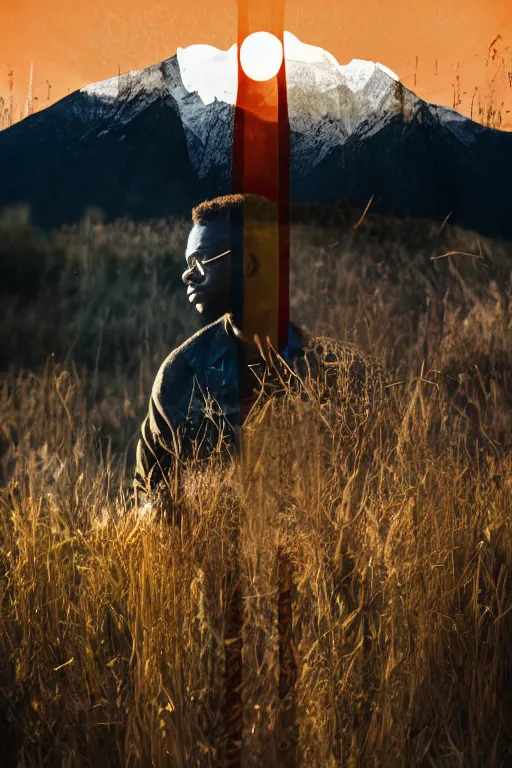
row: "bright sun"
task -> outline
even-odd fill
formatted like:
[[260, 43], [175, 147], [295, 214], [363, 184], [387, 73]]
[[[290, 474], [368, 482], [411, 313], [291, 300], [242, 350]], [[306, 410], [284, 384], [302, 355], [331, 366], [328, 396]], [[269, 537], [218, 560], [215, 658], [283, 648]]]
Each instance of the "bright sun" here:
[[283, 58], [283, 47], [281, 41], [274, 35], [268, 32], [261, 31], [253, 33], [246, 38], [243, 42], [240, 49], [240, 61], [243, 70], [248, 77], [256, 81], [266, 81], [276, 76], [280, 68]]

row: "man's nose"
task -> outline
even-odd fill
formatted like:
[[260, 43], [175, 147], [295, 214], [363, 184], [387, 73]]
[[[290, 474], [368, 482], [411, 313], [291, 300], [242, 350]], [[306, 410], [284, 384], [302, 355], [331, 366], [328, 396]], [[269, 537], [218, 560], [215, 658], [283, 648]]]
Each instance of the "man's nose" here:
[[198, 283], [202, 282], [204, 279], [204, 275], [198, 270], [196, 265], [192, 266], [194, 267], [190, 267], [183, 272], [182, 277], [182, 281], [186, 284], [191, 282]]

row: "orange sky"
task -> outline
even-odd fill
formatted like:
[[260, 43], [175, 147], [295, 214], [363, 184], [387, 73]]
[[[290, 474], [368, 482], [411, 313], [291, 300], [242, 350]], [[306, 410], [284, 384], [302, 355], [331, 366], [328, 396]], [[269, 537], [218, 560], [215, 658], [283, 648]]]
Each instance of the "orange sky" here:
[[[473, 117], [478, 120], [478, 93], [481, 106], [488, 107], [492, 100], [502, 114], [501, 129], [512, 130], [512, 2], [507, 0], [359, 0], [288, 0], [285, 27], [305, 42], [326, 48], [343, 64], [355, 58], [378, 60], [396, 72], [405, 85], [427, 100], [452, 106], [458, 66], [461, 99], [458, 109], [469, 117], [475, 87], [479, 88], [473, 104]], [[196, 43], [208, 43], [226, 49], [236, 41], [236, 0], [170, 0], [0, 0], [0, 96], [8, 99], [8, 70], [13, 68], [17, 118], [25, 102], [31, 60], [34, 64], [35, 109], [43, 107], [81, 86], [116, 74], [119, 66], [122, 71], [143, 67], [173, 55], [178, 47]], [[47, 80], [51, 83], [51, 100], [47, 100]], [[489, 50], [490, 44], [499, 34], [502, 38]]]

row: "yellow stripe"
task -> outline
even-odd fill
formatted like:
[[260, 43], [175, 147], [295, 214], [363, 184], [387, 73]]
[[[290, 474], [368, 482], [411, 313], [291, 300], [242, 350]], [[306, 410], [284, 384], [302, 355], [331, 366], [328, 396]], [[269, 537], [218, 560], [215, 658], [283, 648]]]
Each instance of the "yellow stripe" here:
[[244, 205], [244, 303], [243, 326], [244, 335], [251, 340], [257, 333], [266, 348], [266, 339], [268, 336], [276, 349], [278, 344], [279, 254], [279, 232], [276, 205], [275, 210], [275, 218], [262, 224], [258, 220], [254, 209], [255, 201], [248, 199]]

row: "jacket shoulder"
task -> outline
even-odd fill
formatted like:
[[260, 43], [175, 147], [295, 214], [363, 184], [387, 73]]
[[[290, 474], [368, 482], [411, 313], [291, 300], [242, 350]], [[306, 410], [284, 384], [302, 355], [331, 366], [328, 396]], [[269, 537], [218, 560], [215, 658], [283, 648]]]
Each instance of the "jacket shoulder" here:
[[224, 316], [199, 330], [170, 353], [162, 363], [155, 378], [152, 390], [153, 399], [157, 402], [164, 400], [168, 401], [170, 395], [177, 396], [189, 394], [193, 384], [194, 375], [203, 373], [215, 359], [224, 354], [232, 340], [228, 330], [228, 317]]

